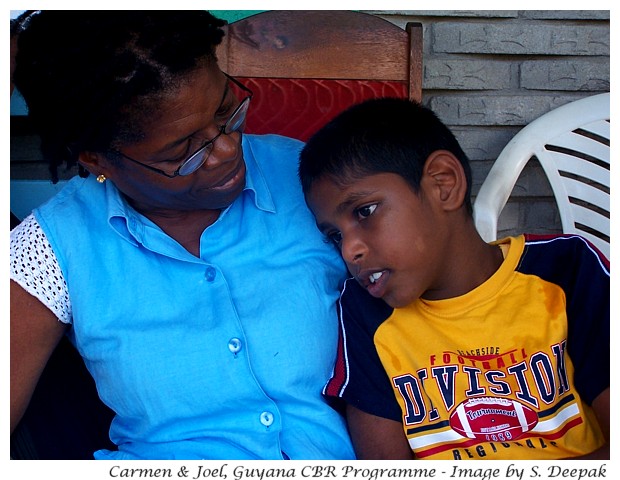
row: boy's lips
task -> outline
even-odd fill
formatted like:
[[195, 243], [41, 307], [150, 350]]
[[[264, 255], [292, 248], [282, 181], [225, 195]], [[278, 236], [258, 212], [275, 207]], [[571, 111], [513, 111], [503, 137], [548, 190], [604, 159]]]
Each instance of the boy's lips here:
[[389, 270], [368, 269], [362, 271], [356, 276], [356, 280], [374, 297], [381, 298], [385, 293], [387, 286], [387, 284], [390, 274]]

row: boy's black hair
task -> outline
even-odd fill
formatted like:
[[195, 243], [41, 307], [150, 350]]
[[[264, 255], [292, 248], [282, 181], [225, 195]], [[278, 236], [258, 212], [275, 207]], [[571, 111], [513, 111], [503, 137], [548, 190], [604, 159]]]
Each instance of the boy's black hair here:
[[157, 101], [164, 94], [179, 85], [188, 72], [215, 61], [215, 48], [225, 34], [221, 28], [226, 22], [204, 11], [29, 11], [10, 26], [19, 30], [14, 80], [16, 87], [26, 100], [30, 116], [41, 137], [43, 155], [49, 161], [53, 180], [58, 166], [65, 162], [69, 167], [76, 163], [78, 153], [85, 150], [105, 152], [121, 143], [140, 139], [143, 122], [156, 113]]
[[452, 132], [438, 118], [433, 111], [417, 103], [405, 99], [389, 98], [379, 98], [365, 101], [350, 108], [337, 116], [311, 137], [301, 152], [299, 174], [305, 196], [314, 182], [326, 176], [343, 185], [366, 176], [381, 173], [394, 173], [404, 178], [417, 194], [419, 190], [424, 164], [431, 153], [438, 150], [449, 150], [462, 164], [467, 180], [466, 208], [471, 214], [471, 170], [469, 161]]

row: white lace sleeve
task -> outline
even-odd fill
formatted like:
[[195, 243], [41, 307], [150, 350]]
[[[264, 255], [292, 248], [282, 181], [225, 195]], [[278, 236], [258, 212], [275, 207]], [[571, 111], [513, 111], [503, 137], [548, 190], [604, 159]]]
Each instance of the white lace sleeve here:
[[10, 232], [10, 261], [11, 267], [10, 278], [38, 299], [54, 313], [61, 322], [69, 324], [72, 322], [72, 311], [66, 283], [51, 246], [35, 217], [31, 214]]

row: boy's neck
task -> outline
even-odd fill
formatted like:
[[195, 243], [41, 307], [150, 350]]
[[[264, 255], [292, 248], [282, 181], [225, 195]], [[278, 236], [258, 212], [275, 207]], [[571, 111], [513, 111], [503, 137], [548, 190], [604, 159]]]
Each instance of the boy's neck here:
[[468, 293], [487, 281], [499, 268], [504, 260], [504, 256], [499, 246], [486, 243], [479, 235], [472, 221], [458, 234], [453, 235], [452, 247], [449, 253], [449, 273], [450, 283], [449, 288], [442, 291], [441, 297], [426, 294], [422, 297], [427, 300], [438, 300], [457, 297]]

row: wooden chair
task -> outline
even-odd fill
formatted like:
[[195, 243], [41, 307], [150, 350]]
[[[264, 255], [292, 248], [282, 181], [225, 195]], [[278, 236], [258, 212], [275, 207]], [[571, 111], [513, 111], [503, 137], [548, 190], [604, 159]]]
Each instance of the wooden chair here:
[[240, 80], [255, 92], [245, 128], [247, 133], [276, 133], [304, 140], [335, 115], [349, 106], [369, 98], [384, 96], [395, 96], [420, 101], [422, 94], [422, 24], [408, 23], [405, 30], [375, 15], [349, 11], [266, 11], [227, 25], [227, 34], [217, 52], [221, 69]]
[[474, 217], [477, 229], [486, 241], [496, 240], [498, 218], [510, 195], [523, 168], [531, 158], [537, 157], [551, 185], [560, 215], [563, 232], [579, 234], [591, 241], [608, 259], [610, 254], [610, 93], [604, 93], [580, 99], [557, 108], [543, 115], [526, 126], [509, 142], [498, 157], [481, 187], [474, 204]]

